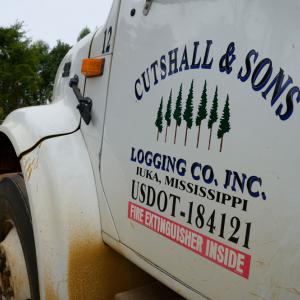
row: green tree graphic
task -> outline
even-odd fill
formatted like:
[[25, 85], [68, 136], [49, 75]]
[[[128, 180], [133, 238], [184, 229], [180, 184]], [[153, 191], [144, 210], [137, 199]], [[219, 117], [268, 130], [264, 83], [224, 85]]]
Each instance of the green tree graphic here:
[[176, 122], [175, 131], [174, 140], [174, 144], [176, 144], [177, 131], [178, 127], [180, 127], [182, 119], [182, 103], [181, 105], [182, 99], [182, 85], [181, 83], [180, 87], [176, 102], [175, 109], [173, 115], [174, 118]]
[[191, 129], [193, 122], [193, 84], [194, 81], [192, 80], [189, 92], [186, 103], [186, 107], [184, 112], [183, 117], [186, 122], [185, 140], [184, 144], [186, 147], [188, 129]]
[[222, 116], [220, 121], [219, 128], [217, 133], [218, 139], [221, 139], [220, 146], [220, 152], [222, 152], [223, 142], [224, 134], [228, 133], [230, 130], [231, 129], [230, 124], [230, 115], [229, 100], [229, 96], [227, 95], [226, 101], [224, 107]]
[[208, 128], [210, 129], [210, 133], [209, 140], [208, 150], [210, 150], [211, 144], [211, 139], [213, 127], [214, 123], [218, 120], [218, 116], [217, 112], [218, 106], [218, 87], [216, 86], [215, 94], [214, 96], [213, 103], [211, 108], [210, 115], [208, 123]]
[[198, 109], [196, 120], [196, 126], [198, 126], [197, 142], [196, 146], [198, 149], [200, 137], [201, 122], [207, 117], [207, 84], [205, 79], [205, 82], [201, 97], [201, 100], [199, 104]]
[[163, 129], [163, 116], [162, 112], [163, 104], [163, 98], [161, 98], [161, 102], [157, 113], [157, 117], [155, 123], [155, 124], [158, 130], [157, 133], [157, 142], [159, 138], [159, 133], [161, 133]]
[[172, 89], [171, 89], [168, 102], [167, 105], [167, 109], [165, 115], [165, 119], [167, 123], [166, 125], [165, 136], [165, 142], [167, 141], [168, 129], [170, 127], [171, 123], [172, 104]]

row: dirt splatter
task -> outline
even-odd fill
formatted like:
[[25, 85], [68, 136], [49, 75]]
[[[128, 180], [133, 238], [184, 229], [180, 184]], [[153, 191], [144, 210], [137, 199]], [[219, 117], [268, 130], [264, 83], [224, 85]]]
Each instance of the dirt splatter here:
[[154, 281], [154, 279], [117, 253], [109, 247], [95, 239], [88, 239], [83, 241], [75, 241], [71, 243], [68, 265], [68, 287], [69, 299], [76, 300], [92, 299], [105, 300], [114, 299], [114, 295], [120, 292], [135, 288]]
[[258, 298], [262, 300], [266, 300], [268, 299], [264, 298], [253, 292], [250, 292], [249, 294]]
[[300, 291], [295, 288], [288, 287], [278, 286], [277, 287], [277, 288], [286, 290], [287, 292], [300, 296]]
[[59, 300], [59, 297], [58, 292], [55, 287], [56, 284], [51, 281], [48, 271], [45, 271], [45, 300]]
[[59, 298], [55, 290], [52, 285], [48, 282], [45, 289], [45, 299], [48, 300], [58, 300]]
[[26, 156], [21, 160], [23, 160], [24, 170], [24, 177], [26, 181], [29, 181], [31, 177], [33, 170], [37, 169], [39, 160], [39, 153], [41, 146], [40, 144], [33, 152], [29, 154], [31, 156], [27, 157]]
[[265, 265], [266, 264], [262, 261], [260, 261], [256, 260], [255, 262], [259, 267], [260, 265], [260, 267]]
[[135, 224], [131, 221], [130, 220], [130, 224], [133, 230], [134, 228], [135, 230]]

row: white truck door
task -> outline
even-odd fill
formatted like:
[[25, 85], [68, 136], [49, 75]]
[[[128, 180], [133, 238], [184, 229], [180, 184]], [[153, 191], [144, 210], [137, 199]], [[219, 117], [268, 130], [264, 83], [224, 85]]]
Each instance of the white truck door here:
[[109, 205], [121, 242], [197, 293], [213, 299], [299, 299], [300, 291], [300, 210], [298, 177], [300, 161], [299, 125], [300, 115], [300, 72], [299, 3], [295, 0], [287, 1], [232, 0], [226, 1], [176, 1], [158, 0], [153, 2], [148, 15], [142, 14], [146, 1], [138, 0], [121, 1], [109, 86], [100, 173]]

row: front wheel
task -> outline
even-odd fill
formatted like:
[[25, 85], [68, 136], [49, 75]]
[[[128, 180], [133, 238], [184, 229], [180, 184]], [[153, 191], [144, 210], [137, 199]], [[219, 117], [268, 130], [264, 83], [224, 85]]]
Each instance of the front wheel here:
[[23, 300], [31, 299], [34, 300], [39, 300], [39, 294], [38, 275], [34, 239], [28, 198], [23, 177], [21, 175], [15, 174], [3, 178], [0, 182], [0, 299], [12, 300], [10, 299]]

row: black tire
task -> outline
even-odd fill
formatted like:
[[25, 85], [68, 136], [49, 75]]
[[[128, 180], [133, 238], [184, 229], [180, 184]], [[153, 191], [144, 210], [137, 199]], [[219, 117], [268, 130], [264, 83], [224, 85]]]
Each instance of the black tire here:
[[17, 173], [3, 178], [0, 182], [0, 241], [3, 241], [14, 224], [17, 231], [21, 244], [25, 260], [29, 282], [32, 300], [40, 300], [39, 293], [38, 273], [34, 238], [29, 203], [25, 185], [23, 177]]

